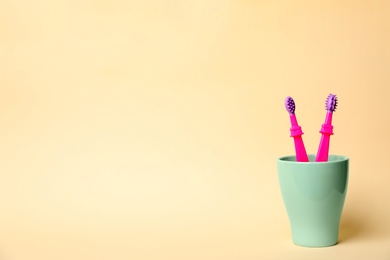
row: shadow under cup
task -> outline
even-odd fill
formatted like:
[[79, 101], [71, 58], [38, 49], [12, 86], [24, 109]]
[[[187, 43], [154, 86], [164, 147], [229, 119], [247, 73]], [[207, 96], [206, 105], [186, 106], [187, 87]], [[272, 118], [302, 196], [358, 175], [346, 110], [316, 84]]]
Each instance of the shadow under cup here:
[[296, 162], [295, 156], [287, 156], [279, 158], [277, 162], [279, 182], [285, 206], [290, 222], [293, 243], [297, 245], [309, 247], [323, 247], [335, 245], [338, 240], [339, 225], [347, 190], [349, 165], [349, 158], [344, 156], [330, 155], [327, 162], [314, 162], [316, 155], [309, 155], [309, 162]]

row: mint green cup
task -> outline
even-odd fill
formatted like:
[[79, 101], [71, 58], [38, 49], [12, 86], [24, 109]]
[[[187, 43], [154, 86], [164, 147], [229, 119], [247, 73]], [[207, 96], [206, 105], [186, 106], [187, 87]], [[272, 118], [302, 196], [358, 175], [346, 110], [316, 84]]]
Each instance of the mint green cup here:
[[279, 183], [286, 210], [289, 218], [293, 243], [300, 246], [311, 247], [323, 247], [335, 245], [338, 241], [339, 225], [348, 186], [349, 158], [344, 156], [334, 155], [329, 155], [328, 162], [314, 162], [316, 155], [309, 155], [309, 162], [295, 162], [295, 156], [288, 156], [282, 157], [277, 160]]

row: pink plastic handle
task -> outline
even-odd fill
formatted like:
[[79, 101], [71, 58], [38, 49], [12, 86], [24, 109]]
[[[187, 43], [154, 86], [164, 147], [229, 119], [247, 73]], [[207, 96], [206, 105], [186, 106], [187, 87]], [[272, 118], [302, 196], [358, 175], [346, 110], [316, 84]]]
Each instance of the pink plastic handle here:
[[291, 114], [290, 117], [292, 127], [290, 129], [291, 137], [295, 138], [294, 139], [294, 141], [296, 156], [296, 161], [299, 162], [307, 162], [309, 161], [303, 141], [302, 137], [303, 133], [301, 127], [298, 125], [297, 120], [295, 114]]
[[320, 133], [322, 133], [322, 135], [319, 146], [315, 162], [324, 162], [328, 161], [329, 148], [330, 140], [330, 135], [333, 135], [333, 126], [331, 125], [332, 119], [332, 112], [328, 112], [326, 118], [325, 122], [322, 126]]
[[294, 140], [296, 155], [296, 161], [299, 162], [307, 162], [309, 161], [308, 158], [304, 145], [303, 141], [301, 136], [297, 136], [293, 138], [295, 139]]

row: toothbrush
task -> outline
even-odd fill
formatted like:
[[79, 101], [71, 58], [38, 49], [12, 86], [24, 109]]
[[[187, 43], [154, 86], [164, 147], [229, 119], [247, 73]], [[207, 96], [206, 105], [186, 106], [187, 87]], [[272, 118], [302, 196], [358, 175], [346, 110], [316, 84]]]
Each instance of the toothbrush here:
[[327, 112], [325, 122], [322, 126], [320, 132], [322, 135], [316, 158], [316, 162], [324, 162], [328, 161], [329, 146], [330, 140], [330, 135], [333, 135], [332, 116], [337, 106], [338, 101], [336, 95], [330, 94], [329, 95], [326, 101], [326, 108]]
[[285, 106], [290, 116], [291, 126], [290, 131], [291, 135], [290, 136], [294, 138], [294, 142], [296, 155], [296, 161], [299, 162], [309, 162], [308, 158], [302, 138], [303, 133], [301, 128], [298, 124], [295, 114], [295, 104], [294, 100], [290, 97], [288, 96], [285, 100]]

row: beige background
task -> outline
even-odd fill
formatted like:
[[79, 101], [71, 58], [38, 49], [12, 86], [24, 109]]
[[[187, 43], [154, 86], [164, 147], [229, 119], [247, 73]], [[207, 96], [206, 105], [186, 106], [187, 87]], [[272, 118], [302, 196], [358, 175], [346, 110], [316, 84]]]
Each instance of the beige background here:
[[[215, 0], [181, 1], [175, 0], [155, 1], [93, 0], [23, 1], [1, 0], [0, 8], [0, 258], [9, 260], [114, 259], [213, 259], [390, 259], [389, 152], [390, 22], [388, 1], [263, 1], [257, 0], [227, 1]], [[329, 92], [339, 95], [339, 107], [334, 116], [334, 135], [331, 140], [331, 153], [347, 155], [351, 158], [350, 183], [340, 230], [340, 242], [337, 246], [321, 249], [307, 249], [291, 244], [289, 224], [279, 189], [276, 168], [276, 157], [293, 153], [293, 142], [289, 135], [289, 119], [283, 103], [286, 96], [291, 95], [297, 103], [297, 117], [305, 133], [304, 139], [308, 152], [315, 153], [320, 139], [319, 129], [325, 118], [324, 102]]]

